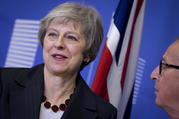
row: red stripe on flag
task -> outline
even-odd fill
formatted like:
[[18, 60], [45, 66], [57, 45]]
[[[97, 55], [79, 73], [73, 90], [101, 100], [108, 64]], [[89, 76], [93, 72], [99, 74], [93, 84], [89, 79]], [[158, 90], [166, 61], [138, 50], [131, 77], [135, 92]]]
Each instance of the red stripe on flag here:
[[107, 80], [108, 72], [109, 72], [112, 61], [112, 56], [106, 44], [107, 44], [106, 41], [107, 43], [107, 39], [106, 39], [104, 47], [101, 55], [99, 65], [98, 63], [97, 71], [95, 71], [99, 73], [96, 73], [93, 83], [92, 87], [91, 88], [94, 92], [102, 97], [107, 101], [109, 101], [108, 93], [107, 84]]
[[131, 32], [129, 41], [127, 50], [125, 60], [123, 69], [122, 73], [121, 82], [121, 89], [123, 90], [125, 78], [126, 74], [128, 61], [131, 47], [133, 37], [135, 25], [136, 21], [138, 16], [143, 3], [143, 0], [139, 0], [137, 4], [136, 10], [134, 18], [134, 20]]

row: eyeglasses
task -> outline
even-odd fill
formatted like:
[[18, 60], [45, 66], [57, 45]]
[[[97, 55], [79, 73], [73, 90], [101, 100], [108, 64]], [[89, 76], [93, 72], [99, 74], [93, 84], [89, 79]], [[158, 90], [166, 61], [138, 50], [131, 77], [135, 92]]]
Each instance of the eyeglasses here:
[[172, 68], [179, 69], [179, 66], [173, 65], [174, 64], [169, 64], [162, 62], [162, 59], [160, 62], [159, 68], [159, 72], [160, 76], [163, 68], [164, 70], [164, 66], [167, 68]]

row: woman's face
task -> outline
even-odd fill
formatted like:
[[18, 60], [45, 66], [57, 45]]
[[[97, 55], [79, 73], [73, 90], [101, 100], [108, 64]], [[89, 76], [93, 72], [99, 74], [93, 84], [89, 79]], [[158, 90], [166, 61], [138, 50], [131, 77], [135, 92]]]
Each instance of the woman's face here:
[[58, 75], [62, 74], [73, 75], [71, 74], [76, 73], [80, 70], [80, 66], [83, 60], [83, 53], [85, 49], [86, 43], [85, 39], [83, 35], [80, 30], [80, 25], [74, 25], [74, 22], [72, 21], [66, 22], [68, 23], [59, 23], [58, 21], [54, 21], [54, 19], [49, 25], [44, 39], [43, 52], [43, 56], [45, 64], [45, 67], [48, 72]]

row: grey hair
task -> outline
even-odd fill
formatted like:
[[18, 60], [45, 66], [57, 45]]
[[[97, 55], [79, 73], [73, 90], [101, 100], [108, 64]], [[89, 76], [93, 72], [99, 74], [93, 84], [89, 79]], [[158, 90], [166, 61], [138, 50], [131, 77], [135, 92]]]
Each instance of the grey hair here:
[[51, 21], [56, 18], [61, 18], [65, 19], [64, 22], [67, 22], [71, 20], [81, 25], [80, 26], [81, 31], [85, 37], [86, 43], [86, 48], [83, 55], [85, 59], [86, 58], [88, 58], [91, 60], [88, 62], [83, 62], [83, 67], [95, 59], [100, 48], [101, 42], [102, 42], [104, 33], [103, 32], [103, 24], [101, 18], [99, 14], [93, 7], [89, 6], [83, 6], [79, 4], [70, 2], [66, 2], [66, 3], [61, 4], [56, 7], [53, 9], [41, 20], [40, 25], [39, 33], [38, 34], [38, 38], [43, 48], [43, 43], [47, 28]]

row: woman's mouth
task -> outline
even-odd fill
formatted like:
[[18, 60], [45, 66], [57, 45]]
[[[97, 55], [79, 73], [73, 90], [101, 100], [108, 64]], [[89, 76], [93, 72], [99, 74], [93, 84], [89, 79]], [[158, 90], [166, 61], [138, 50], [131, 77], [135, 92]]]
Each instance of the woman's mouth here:
[[52, 56], [55, 60], [60, 61], [65, 60], [67, 57], [65, 55], [59, 54], [53, 54]]

